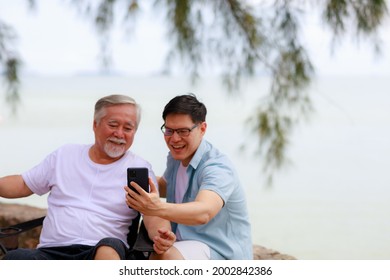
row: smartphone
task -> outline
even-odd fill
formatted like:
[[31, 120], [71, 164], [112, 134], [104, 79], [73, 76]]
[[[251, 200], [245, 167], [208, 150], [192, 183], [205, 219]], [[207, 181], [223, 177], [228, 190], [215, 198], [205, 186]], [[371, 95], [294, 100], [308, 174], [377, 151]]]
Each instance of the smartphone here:
[[127, 171], [127, 183], [129, 188], [138, 193], [135, 189], [135, 188], [130, 185], [130, 182], [134, 181], [135, 182], [140, 186], [147, 192], [149, 192], [149, 177], [148, 168], [138, 167], [140, 168], [128, 168]]

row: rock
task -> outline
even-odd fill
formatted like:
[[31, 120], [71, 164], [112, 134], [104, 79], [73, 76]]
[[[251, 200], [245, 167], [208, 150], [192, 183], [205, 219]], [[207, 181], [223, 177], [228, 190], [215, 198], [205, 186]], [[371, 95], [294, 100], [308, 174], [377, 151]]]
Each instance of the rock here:
[[254, 260], [296, 260], [296, 258], [292, 256], [285, 254], [283, 254], [277, 251], [270, 249], [264, 247], [259, 245], [253, 245], [253, 254]]
[[[0, 228], [6, 227], [37, 218], [41, 217], [46, 215], [46, 209], [43, 209], [26, 205], [0, 203]], [[18, 242], [20, 248], [34, 248], [37, 246], [41, 230], [41, 226], [40, 226], [30, 230], [22, 233], [17, 236]], [[4, 243], [5, 241], [3, 238], [0, 242]]]
[[[46, 209], [39, 208], [26, 205], [14, 204], [8, 204], [0, 203], [0, 228], [5, 227], [30, 220], [36, 218], [46, 215]], [[253, 250], [254, 260], [294, 260], [297, 259], [292, 256], [280, 253], [277, 251], [260, 246], [261, 245], [253, 245]], [[34, 248], [37, 246], [41, 230], [41, 226], [20, 234], [19, 241], [19, 248]]]
[[2, 226], [14, 224], [26, 221], [46, 215], [46, 209], [39, 208], [31, 206], [18, 204], [12, 204], [0, 203], [0, 225]]

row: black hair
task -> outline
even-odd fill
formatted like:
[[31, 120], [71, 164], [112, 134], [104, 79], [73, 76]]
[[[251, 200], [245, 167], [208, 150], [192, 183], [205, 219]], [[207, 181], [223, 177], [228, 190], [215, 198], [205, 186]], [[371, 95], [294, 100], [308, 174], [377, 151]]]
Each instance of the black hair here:
[[165, 121], [167, 115], [172, 114], [184, 114], [189, 115], [194, 123], [204, 122], [206, 119], [207, 110], [204, 104], [198, 100], [194, 94], [192, 93], [189, 94], [177, 96], [170, 100], [166, 105], [163, 111], [162, 116], [163, 120]]

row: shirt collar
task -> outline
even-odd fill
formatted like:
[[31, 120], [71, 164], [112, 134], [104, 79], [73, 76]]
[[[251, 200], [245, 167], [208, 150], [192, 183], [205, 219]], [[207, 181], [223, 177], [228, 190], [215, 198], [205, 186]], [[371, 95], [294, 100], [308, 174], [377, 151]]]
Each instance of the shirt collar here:
[[190, 165], [195, 169], [197, 168], [197, 167], [200, 163], [202, 159], [203, 155], [206, 151], [207, 147], [207, 143], [205, 139], [202, 139], [200, 144], [197, 149], [194, 155], [189, 164]]

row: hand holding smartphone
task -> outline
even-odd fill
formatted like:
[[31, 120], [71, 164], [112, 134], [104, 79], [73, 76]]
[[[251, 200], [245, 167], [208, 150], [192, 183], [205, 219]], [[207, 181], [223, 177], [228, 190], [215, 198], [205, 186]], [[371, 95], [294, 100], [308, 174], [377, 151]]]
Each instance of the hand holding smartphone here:
[[133, 187], [129, 183], [133, 181], [143, 188], [146, 192], [149, 192], [149, 176], [148, 169], [143, 167], [140, 167], [136, 168], [128, 168], [127, 171], [127, 181], [128, 187], [137, 193], [139, 192]]

